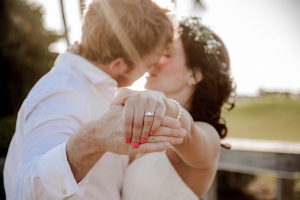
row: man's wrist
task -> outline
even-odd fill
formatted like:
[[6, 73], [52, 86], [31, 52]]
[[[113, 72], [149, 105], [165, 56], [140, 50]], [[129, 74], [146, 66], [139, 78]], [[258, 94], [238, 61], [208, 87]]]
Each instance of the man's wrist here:
[[91, 122], [77, 131], [68, 141], [66, 145], [66, 149], [67, 159], [75, 179], [77, 182], [81, 181], [106, 152], [101, 146], [101, 142], [95, 136], [98, 134], [94, 132], [97, 131], [97, 127], [93, 127], [95, 123]]
[[107, 151], [105, 143], [105, 134], [100, 132], [104, 131], [103, 129], [104, 125], [102, 125], [102, 120], [100, 120], [98, 119], [91, 122], [86, 125], [80, 130], [80, 134], [82, 138], [81, 140], [86, 144], [88, 149], [89, 149], [91, 154], [97, 154], [102, 155], [106, 153]]

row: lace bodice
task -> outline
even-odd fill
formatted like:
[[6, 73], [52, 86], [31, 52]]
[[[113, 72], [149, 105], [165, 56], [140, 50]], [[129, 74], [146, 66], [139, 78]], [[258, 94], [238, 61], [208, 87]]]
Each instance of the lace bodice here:
[[178, 174], [169, 160], [167, 156], [166, 152], [159, 152], [155, 153], [150, 153], [139, 158], [130, 164], [127, 168], [125, 175], [123, 184], [122, 197], [123, 200], [199, 200], [198, 196], [187, 186]]

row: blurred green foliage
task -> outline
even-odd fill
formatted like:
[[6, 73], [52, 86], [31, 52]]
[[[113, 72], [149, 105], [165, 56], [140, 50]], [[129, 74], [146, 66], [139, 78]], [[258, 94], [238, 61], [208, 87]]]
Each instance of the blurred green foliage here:
[[247, 97], [240, 99], [236, 102], [236, 107], [232, 111], [228, 112], [225, 111], [223, 116], [226, 120], [228, 128], [228, 133], [227, 137], [238, 138], [246, 138], [268, 140], [274, 140], [300, 142], [300, 98], [298, 97], [292, 98], [283, 96], [269, 95], [262, 95], [258, 97]]
[[26, 97], [29, 91], [41, 76], [48, 72], [51, 67], [53, 62], [57, 56], [56, 53], [49, 52], [48, 48], [50, 44], [57, 41], [61, 36], [44, 28], [42, 20], [42, 8], [29, 3], [23, 0], [0, 0], [0, 25], [1, 29], [0, 34], [0, 92], [1, 96], [0, 101], [0, 155], [5, 154], [12, 136], [14, 132], [17, 113], [23, 101]]

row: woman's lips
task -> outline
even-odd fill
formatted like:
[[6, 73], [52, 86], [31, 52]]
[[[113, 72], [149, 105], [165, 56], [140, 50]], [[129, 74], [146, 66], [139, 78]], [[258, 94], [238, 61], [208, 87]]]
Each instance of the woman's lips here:
[[146, 89], [149, 89], [153, 88], [151, 89], [156, 88], [154, 86], [156, 82], [155, 76], [156, 78], [156, 76], [152, 74], [150, 76], [149, 73], [146, 77], [146, 81], [145, 86]]
[[152, 78], [156, 76], [152, 74], [150, 74], [146, 76], [147, 80], [149, 78]]

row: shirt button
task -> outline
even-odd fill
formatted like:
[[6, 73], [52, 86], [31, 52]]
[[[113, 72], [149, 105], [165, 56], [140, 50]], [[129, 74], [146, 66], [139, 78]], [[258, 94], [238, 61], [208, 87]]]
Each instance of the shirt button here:
[[63, 196], [64, 195], [67, 193], [65, 189], [63, 189], [62, 192]]

